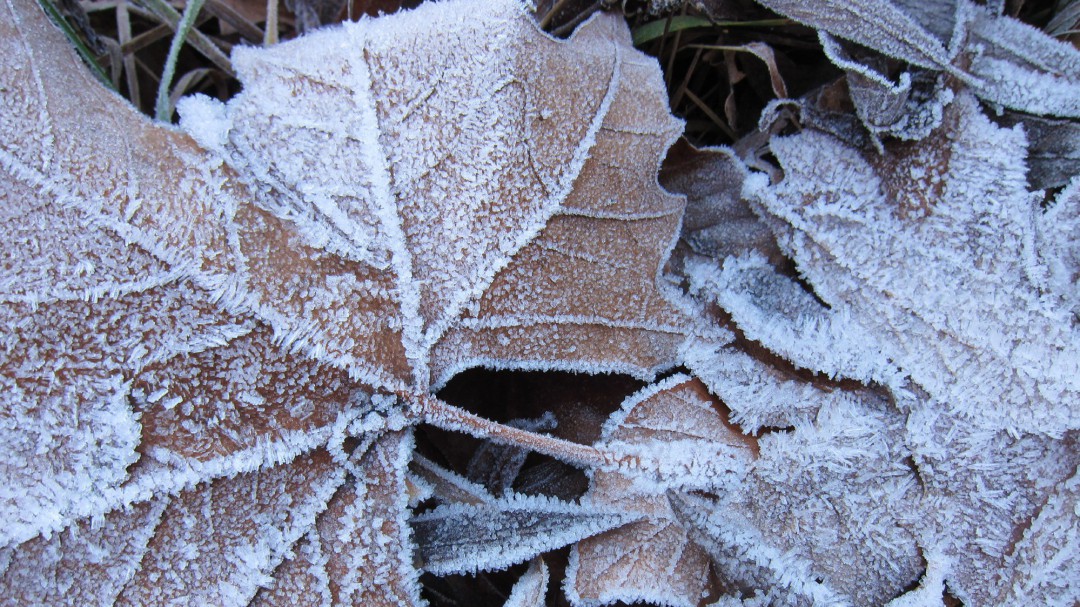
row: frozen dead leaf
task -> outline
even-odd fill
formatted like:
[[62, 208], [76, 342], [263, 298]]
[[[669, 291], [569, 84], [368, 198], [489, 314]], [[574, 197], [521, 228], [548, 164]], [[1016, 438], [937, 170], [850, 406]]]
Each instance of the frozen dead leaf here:
[[204, 483], [171, 497], [163, 496], [106, 514], [103, 523], [81, 523], [47, 539], [38, 537], [18, 547], [0, 581], [5, 596], [15, 599], [15, 604], [98, 605], [163, 605], [186, 597], [207, 604], [245, 606], [294, 541], [309, 527], [343, 477], [327, 453], [317, 452], [284, 465]]
[[[753, 429], [782, 424], [760, 438], [761, 454], [743, 483], [714, 501], [690, 494], [674, 500], [681, 517], [695, 527], [723, 575], [737, 583], [825, 602], [882, 603], [921, 577], [918, 587], [896, 601], [897, 606], [940, 600], [943, 585], [967, 604], [1009, 604], [1011, 593], [1069, 597], [1056, 571], [1074, 571], [1075, 548], [1067, 541], [1076, 513], [1069, 514], [1070, 484], [1077, 467], [1076, 437], [1075, 226], [1074, 187], [1066, 187], [1045, 211], [1025, 186], [1023, 132], [998, 128], [983, 116], [972, 95], [962, 93], [949, 109], [942, 129], [919, 143], [887, 144], [884, 157], [813, 131], [772, 142], [786, 175], [780, 185], [768, 186], [763, 176], [750, 177], [747, 188], [809, 285], [828, 305], [754, 255], [687, 264], [691, 288], [722, 307], [744, 334], [806, 370], [886, 385], [892, 391], [806, 382], [731, 345], [713, 344], [689, 347], [685, 361], [731, 408], [733, 418]], [[1057, 558], [1064, 569], [1041, 565]]]
[[[686, 265], [691, 291], [721, 306], [747, 338], [757, 342], [801, 368], [825, 374], [831, 378], [849, 378], [864, 382], [876, 382], [900, 389], [906, 378], [884, 353], [875, 336], [863, 330], [840, 311], [830, 310], [794, 280], [781, 274], [765, 259], [754, 253], [724, 259], [722, 269], [712, 260], [700, 259]], [[710, 346], [704, 346], [705, 352], [696, 347], [688, 348], [687, 360], [692, 369], [709, 384], [707, 377], [717, 376], [717, 381], [725, 381], [723, 372], [708, 372], [695, 364], [713, 365]], [[725, 356], [719, 356], [716, 362], [724, 366], [741, 364], [728, 357], [728, 363], [719, 362]], [[717, 388], [710, 384], [710, 390], [724, 398]], [[778, 402], [774, 405], [780, 409], [789, 407]]]
[[1070, 307], [1074, 314], [1080, 315], [1080, 177], [1074, 177], [1068, 186], [1062, 190], [1045, 212], [1037, 217], [1036, 248], [1041, 261], [1045, 267], [1049, 289], [1063, 298]]
[[568, 596], [572, 605], [605, 605], [621, 601], [628, 602], [646, 601], [653, 604], [673, 606], [693, 606], [711, 590], [708, 555], [688, 539], [685, 530], [670, 515], [660, 519], [648, 519], [624, 525], [619, 528], [579, 542], [572, 551], [566, 586]]
[[707, 387], [729, 407], [731, 421], [755, 436], [765, 427], [784, 428], [811, 421], [821, 404], [814, 399], [821, 394], [804, 382], [788, 377], [782, 372], [731, 346], [703, 347], [688, 352], [687, 364]]
[[1035, 190], [1065, 186], [1073, 177], [1080, 174], [1080, 125], [1073, 121], [1049, 119], [1015, 113], [1007, 113], [1002, 120], [1004, 126], [1013, 126], [1018, 123], [1022, 124], [1028, 140], [1028, 182], [1031, 189]]
[[977, 79], [972, 85], [977, 94], [988, 101], [1031, 114], [1076, 118], [1080, 116], [1080, 51], [1069, 43], [1055, 39], [1034, 27], [1015, 19], [994, 15], [981, 8], [969, 7], [966, 11], [971, 15], [969, 24], [970, 32], [965, 52], [971, 54], [969, 70]]
[[[947, 562], [945, 579], [952, 593], [967, 604], [1013, 604], [1007, 599], [1014, 591], [1019, 597], [1039, 587], [1051, 597], [1065, 594], [1052, 570], [1043, 566], [1058, 560], [1065, 575], [1075, 579], [1075, 547], [1055, 535], [1075, 526], [1076, 511], [1064, 506], [1070, 498], [1070, 484], [1080, 460], [1075, 431], [1060, 440], [1034, 435], [1010, 436], [1003, 432], [988, 432], [934, 406], [920, 406], [907, 419], [907, 440], [924, 489], [918, 515], [908, 526], [919, 538], [921, 544]], [[1026, 550], [1046, 551], [1035, 556]]]
[[280, 466], [205, 483], [168, 499], [168, 505], [159, 524], [148, 544], [137, 572], [115, 601], [118, 606], [158, 605], [188, 599], [205, 604], [244, 606], [248, 603], [261, 585], [270, 581], [270, 575], [289, 547], [312, 525], [343, 476], [327, 452], [317, 452]]
[[845, 45], [824, 32], [819, 32], [819, 38], [827, 57], [845, 72], [848, 95], [862, 124], [877, 143], [879, 136], [892, 136], [906, 140], [920, 140], [941, 124], [944, 107], [953, 99], [952, 90], [946, 86], [946, 81], [940, 74], [927, 70], [916, 70], [901, 72], [895, 83], [888, 75], [889, 59], [872, 56], [858, 60], [852, 57]]
[[[668, 490], [679, 491], [683, 487], [643, 487], [632, 478], [617, 471], [595, 471], [587, 498], [598, 507], [635, 514], [642, 518], [577, 543], [572, 551], [565, 586], [568, 597], [573, 605], [604, 605], [620, 601], [631, 602], [643, 601], [673, 607], [694, 606], [715, 590], [710, 583], [710, 562], [706, 553], [688, 539], [686, 530], [677, 520], [668, 502]], [[701, 383], [684, 376], [677, 375], [631, 396], [606, 424], [602, 440], [605, 444], [626, 443], [649, 446], [676, 462], [690, 463], [687, 472], [692, 475], [693, 460], [711, 451], [713, 459], [728, 461], [729, 477], [736, 477], [754, 456], [754, 443], [729, 426], [716, 409], [717, 404]], [[724, 491], [734, 480], [706, 475], [695, 483], [696, 487]]]
[[[905, 461], [904, 417], [880, 395], [868, 390], [825, 390], [797, 380], [771, 377], [767, 366], [759, 364], [758, 375], [744, 376], [745, 388], [720, 386], [723, 399], [742, 409], [784, 409], [792, 428], [763, 434], [756, 442], [758, 453], [742, 480], [710, 499], [693, 493], [672, 496], [676, 519], [691, 529], [689, 537], [710, 553], [721, 580], [736, 587], [768, 589], [791, 604], [825, 599], [828, 604], [882, 604], [918, 578], [923, 564], [915, 534], [903, 526], [919, 503], [920, 494], [913, 471]], [[732, 371], [708, 369], [706, 382], [739, 381]]]
[[[893, 135], [903, 139], [921, 140], [939, 125], [943, 108], [951, 102], [952, 94], [941, 76], [949, 75], [987, 101], [1025, 113], [1074, 118], [1080, 116], [1080, 53], [1075, 48], [1017, 20], [999, 15], [966, 0], [943, 2], [911, 0], [815, 0], [809, 3], [784, 0], [760, 0], [761, 4], [818, 30], [828, 58], [846, 72], [852, 101], [863, 124], [872, 135]], [[881, 54], [855, 60], [833, 36], [855, 43]], [[887, 58], [899, 59], [915, 67], [909, 72], [902, 72], [895, 82], [888, 75]]]
[[971, 95], [962, 95], [952, 106], [941, 132], [920, 142], [897, 145], [884, 156], [861, 153], [824, 134], [810, 131], [772, 142], [787, 175], [784, 181], [771, 189], [759, 178], [749, 188], [800, 270], [827, 304], [877, 339], [883, 353], [931, 395], [981, 427], [1056, 435], [1080, 426], [1080, 410], [1073, 405], [1080, 389], [1080, 353], [1062, 294], [1042, 291], [1043, 274], [1034, 247], [1038, 202], [1026, 189], [1023, 159], [1026, 146], [1021, 131], [1000, 129], [984, 117]]
[[413, 447], [411, 430], [384, 433], [366, 450], [357, 449], [350, 458], [351, 475], [338, 487], [305, 536], [287, 547], [292, 547], [291, 556], [279, 565], [252, 603], [261, 607], [290, 607], [362, 605], [418, 606], [424, 604], [419, 595], [419, 574], [413, 565], [411, 533], [407, 521], [406, 471]]
[[1039, 511], [1008, 559], [1015, 568], [1011, 585], [1007, 582], [1002, 585], [1001, 602], [1009, 604], [1043, 602], [1047, 604], [1068, 605], [1080, 602], [1080, 588], [1076, 587], [1075, 576], [1080, 570], [1080, 472], [1075, 474], [1054, 490], [1047, 502]]
[[[225, 107], [202, 97], [180, 105], [181, 124], [252, 188], [252, 203], [237, 208], [235, 223], [248, 272], [235, 277], [246, 303], [268, 318], [286, 342], [342, 367], [371, 386], [426, 392], [471, 366], [618, 371], [644, 376], [672, 364], [687, 321], [662, 295], [658, 276], [662, 260], [672, 246], [683, 203], [656, 186], [657, 160], [678, 135], [679, 124], [667, 111], [655, 62], [632, 50], [626, 28], [610, 17], [596, 16], [565, 43], [541, 34], [516, 2], [462, 4], [423, 6], [410, 13], [322, 32], [268, 50], [239, 52], [233, 60], [247, 88]], [[564, 71], [547, 67], [575, 61], [584, 77], [570, 85]], [[365, 48], [363, 55], [339, 57], [342, 48]], [[298, 292], [297, 275], [318, 278]], [[412, 44], [429, 31], [450, 32]], [[276, 140], [290, 141], [289, 147], [265, 145]]]
[[27, 541], [12, 552], [10, 561], [0, 577], [0, 584], [6, 601], [19, 605], [109, 605], [134, 575], [147, 548], [147, 543], [159, 523], [167, 500], [137, 504], [126, 510], [114, 510], [95, 524], [85, 520], [48, 539], [40, 537]]
[[[412, 444], [406, 426], [420, 422], [484, 424], [463, 414], [452, 419], [430, 392], [465, 367], [615, 371], [646, 378], [674, 364], [692, 321], [669, 297], [660, 270], [677, 237], [683, 202], [655, 182], [659, 159], [681, 129], [666, 107], [657, 63], [634, 50], [624, 23], [614, 16], [597, 15], [565, 42], [541, 33], [518, 2], [464, 0], [427, 5], [414, 12], [351, 24], [268, 49], [240, 49], [234, 58], [245, 89], [226, 106], [203, 98], [182, 102], [183, 130], [154, 125], [92, 81], [34, 2], [5, 0], [0, 7], [0, 172], [5, 254], [0, 279], [5, 348], [0, 355], [0, 446], [13, 455], [2, 463], [0, 543], [6, 559], [36, 558], [73, 564], [80, 544], [32, 548], [79, 531], [88, 545], [109, 544], [123, 587], [105, 584], [92, 592], [119, 592], [119, 602], [150, 604], [192, 591], [211, 604], [240, 604], [251, 600], [292, 604], [298, 598], [289, 575], [313, 584], [312, 604], [419, 602], [407, 513], [405, 470]], [[123, 542], [93, 522], [137, 514], [144, 503], [167, 504], [150, 539], [133, 520]], [[326, 476], [304, 477], [308, 459], [333, 454]], [[58, 574], [45, 593], [62, 593], [67, 580]], [[146, 541], [135, 571], [124, 563]], [[339, 488], [331, 499], [322, 479]]]
[[770, 230], [753, 212], [740, 194], [748, 171], [729, 148], [696, 149], [683, 139], [670, 149], [660, 173], [660, 182], [667, 189], [687, 196], [687, 205], [683, 221], [681, 237], [695, 253], [719, 259], [750, 250], [757, 250], [767, 255], [778, 253]]
[[545, 599], [549, 582], [549, 573], [547, 565], [542, 558], [538, 557], [530, 562], [529, 567], [514, 586], [506, 602], [503, 607], [542, 607], [546, 605]]
[[902, 60], [916, 66], [939, 69], [950, 64], [950, 55], [945, 42], [923, 27], [920, 23], [900, 6], [888, 0], [756, 0], [769, 9], [812, 27], [876, 50], [890, 57]]
[[635, 515], [610, 511], [587, 504], [570, 503], [546, 497], [512, 494], [481, 504], [448, 504], [416, 516], [411, 521], [416, 537], [423, 569], [438, 575], [450, 573], [472, 573], [484, 570], [502, 569], [514, 564], [526, 561], [544, 552], [559, 548], [625, 523]]

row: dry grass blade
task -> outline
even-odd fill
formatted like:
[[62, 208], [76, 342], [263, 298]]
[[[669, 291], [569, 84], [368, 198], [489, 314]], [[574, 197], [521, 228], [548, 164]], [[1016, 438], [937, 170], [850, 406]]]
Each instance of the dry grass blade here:
[[712, 122], [719, 129], [726, 135], [733, 140], [737, 139], [738, 137], [734, 130], [707, 104], [703, 101], [689, 89], [684, 89], [685, 96], [705, 114]]
[[267, 0], [267, 5], [266, 13], [267, 17], [265, 31], [263, 41], [264, 46], [270, 46], [278, 43], [279, 32], [279, 0]]
[[1059, 3], [1059, 7], [1056, 13], [1044, 29], [1049, 34], [1056, 37], [1063, 38], [1080, 33], [1080, 0], [1069, 0]]
[[220, 0], [205, 0], [204, 10], [235, 29], [246, 40], [254, 44], [261, 44], [264, 39], [264, 31], [227, 3]]
[[767, 67], [773, 92], [777, 97], [782, 99], [788, 96], [787, 87], [776, 63], [776, 58], [772, 48], [766, 44], [758, 42], [754, 42], [743, 45], [734, 46], [722, 45], [690, 45], [686, 47], [705, 50], [716, 50], [749, 53], [761, 59]]
[[212, 68], [198, 68], [187, 72], [177, 80], [169, 93], [168, 102], [170, 109], [175, 107], [176, 102], [184, 95], [194, 90], [205, 80], [209, 78], [217, 71]]
[[115, 10], [117, 23], [118, 41], [121, 47], [122, 62], [126, 80], [127, 96], [137, 108], [141, 109], [141, 94], [136, 66], [135, 56], [131, 52], [124, 53], [124, 46], [130, 44], [132, 37], [132, 29], [128, 2], [118, 2]]

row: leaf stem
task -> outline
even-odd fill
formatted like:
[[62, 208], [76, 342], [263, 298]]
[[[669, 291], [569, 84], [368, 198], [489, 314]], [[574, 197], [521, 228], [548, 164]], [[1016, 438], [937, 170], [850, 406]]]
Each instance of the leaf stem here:
[[524, 448], [551, 456], [568, 463], [582, 465], [590, 468], [635, 467], [641, 465], [635, 457], [603, 450], [558, 438], [535, 433], [494, 422], [476, 415], [429, 395], [419, 394], [401, 395], [418, 405], [424, 421], [445, 430], [464, 432], [480, 438], [486, 438], [498, 443]]

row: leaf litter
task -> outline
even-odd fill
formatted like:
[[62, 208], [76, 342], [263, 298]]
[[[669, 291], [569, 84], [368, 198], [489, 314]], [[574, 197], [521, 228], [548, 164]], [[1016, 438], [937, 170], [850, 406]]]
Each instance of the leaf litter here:
[[[419, 575], [513, 568], [502, 595], [511, 605], [545, 605], [553, 576], [573, 604], [941, 604], [943, 593], [975, 605], [1075, 602], [1076, 525], [1076, 181], [1071, 161], [1077, 53], [1033, 28], [968, 2], [762, 3], [814, 30], [842, 80], [770, 106], [736, 151], [674, 148], [661, 180], [689, 196], [688, 206], [657, 188], [654, 170], [680, 129], [655, 91], [701, 97], [663, 80], [610, 17], [595, 17], [563, 43], [541, 35], [516, 3], [451, 3], [311, 34], [294, 43], [233, 54], [245, 91], [226, 104], [200, 96], [180, 102], [181, 131], [148, 124], [93, 87], [60, 87], [64, 79], [88, 80], [51, 36], [40, 16], [14, 0], [3, 6], [0, 39], [17, 63], [0, 69], [6, 92], [0, 128], [34, 143], [2, 146], [10, 257], [0, 281], [10, 327], [3, 379], [8, 386], [5, 477], [2, 585], [17, 604], [57, 602], [158, 604], [192, 589], [214, 604], [444, 604]], [[677, 364], [694, 374], [663, 377], [610, 410], [582, 401], [536, 423], [495, 423], [432, 396], [468, 367], [629, 374], [647, 382]], [[422, 455], [412, 428], [423, 421], [488, 439], [460, 469], [485, 487]], [[586, 468], [591, 487], [581, 498], [530, 496], [542, 474], [566, 474], [528, 448]], [[778, 97], [804, 93], [780, 47], [744, 39], [768, 64], [764, 84]], [[82, 107], [114, 107], [110, 131], [81, 128]], [[569, 90], [563, 63], [597, 74]], [[675, 32], [675, 50], [692, 49], [698, 26]], [[590, 447], [581, 428], [610, 415]]]

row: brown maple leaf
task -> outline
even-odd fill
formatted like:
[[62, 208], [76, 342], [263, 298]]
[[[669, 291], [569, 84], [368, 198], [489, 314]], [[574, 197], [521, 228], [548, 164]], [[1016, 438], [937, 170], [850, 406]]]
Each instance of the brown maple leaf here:
[[659, 269], [674, 241], [683, 203], [656, 184], [658, 159], [680, 130], [665, 106], [656, 63], [633, 50], [625, 26], [614, 17], [595, 17], [565, 43], [542, 34], [516, 2], [450, 2], [323, 32], [272, 49], [238, 49], [234, 60], [246, 90], [226, 105], [200, 98], [181, 103], [182, 131], [151, 123], [92, 81], [38, 8], [25, 0], [5, 0], [0, 9], [0, 159], [6, 256], [0, 281], [6, 348], [0, 362], [4, 488], [1, 494], [4, 593], [25, 605], [48, 600], [146, 604], [193, 592], [216, 604], [283, 604], [303, 598], [313, 604], [418, 602], [405, 513], [411, 425], [424, 421], [529, 445], [575, 460], [611, 464], [612, 454], [480, 420], [429, 396], [453, 374], [468, 367], [618, 371], [646, 377], [674, 363], [690, 322], [665, 296]]
[[734, 484], [755, 456], [756, 442], [731, 427], [720, 413], [718, 400], [709, 395], [702, 382], [677, 374], [628, 398], [605, 426], [601, 443], [608, 446], [618, 444], [665, 453], [664, 457], [683, 469], [666, 483], [642, 485], [641, 478], [616, 471], [595, 471], [587, 498], [595, 507], [636, 514], [634, 521], [578, 542], [572, 549], [566, 583], [567, 594], [573, 605], [598, 605], [642, 601], [675, 607], [698, 605], [702, 598], [717, 594], [708, 554], [692, 540], [673, 510], [669, 498], [672, 493], [693, 490], [723, 491], [723, 487]]

